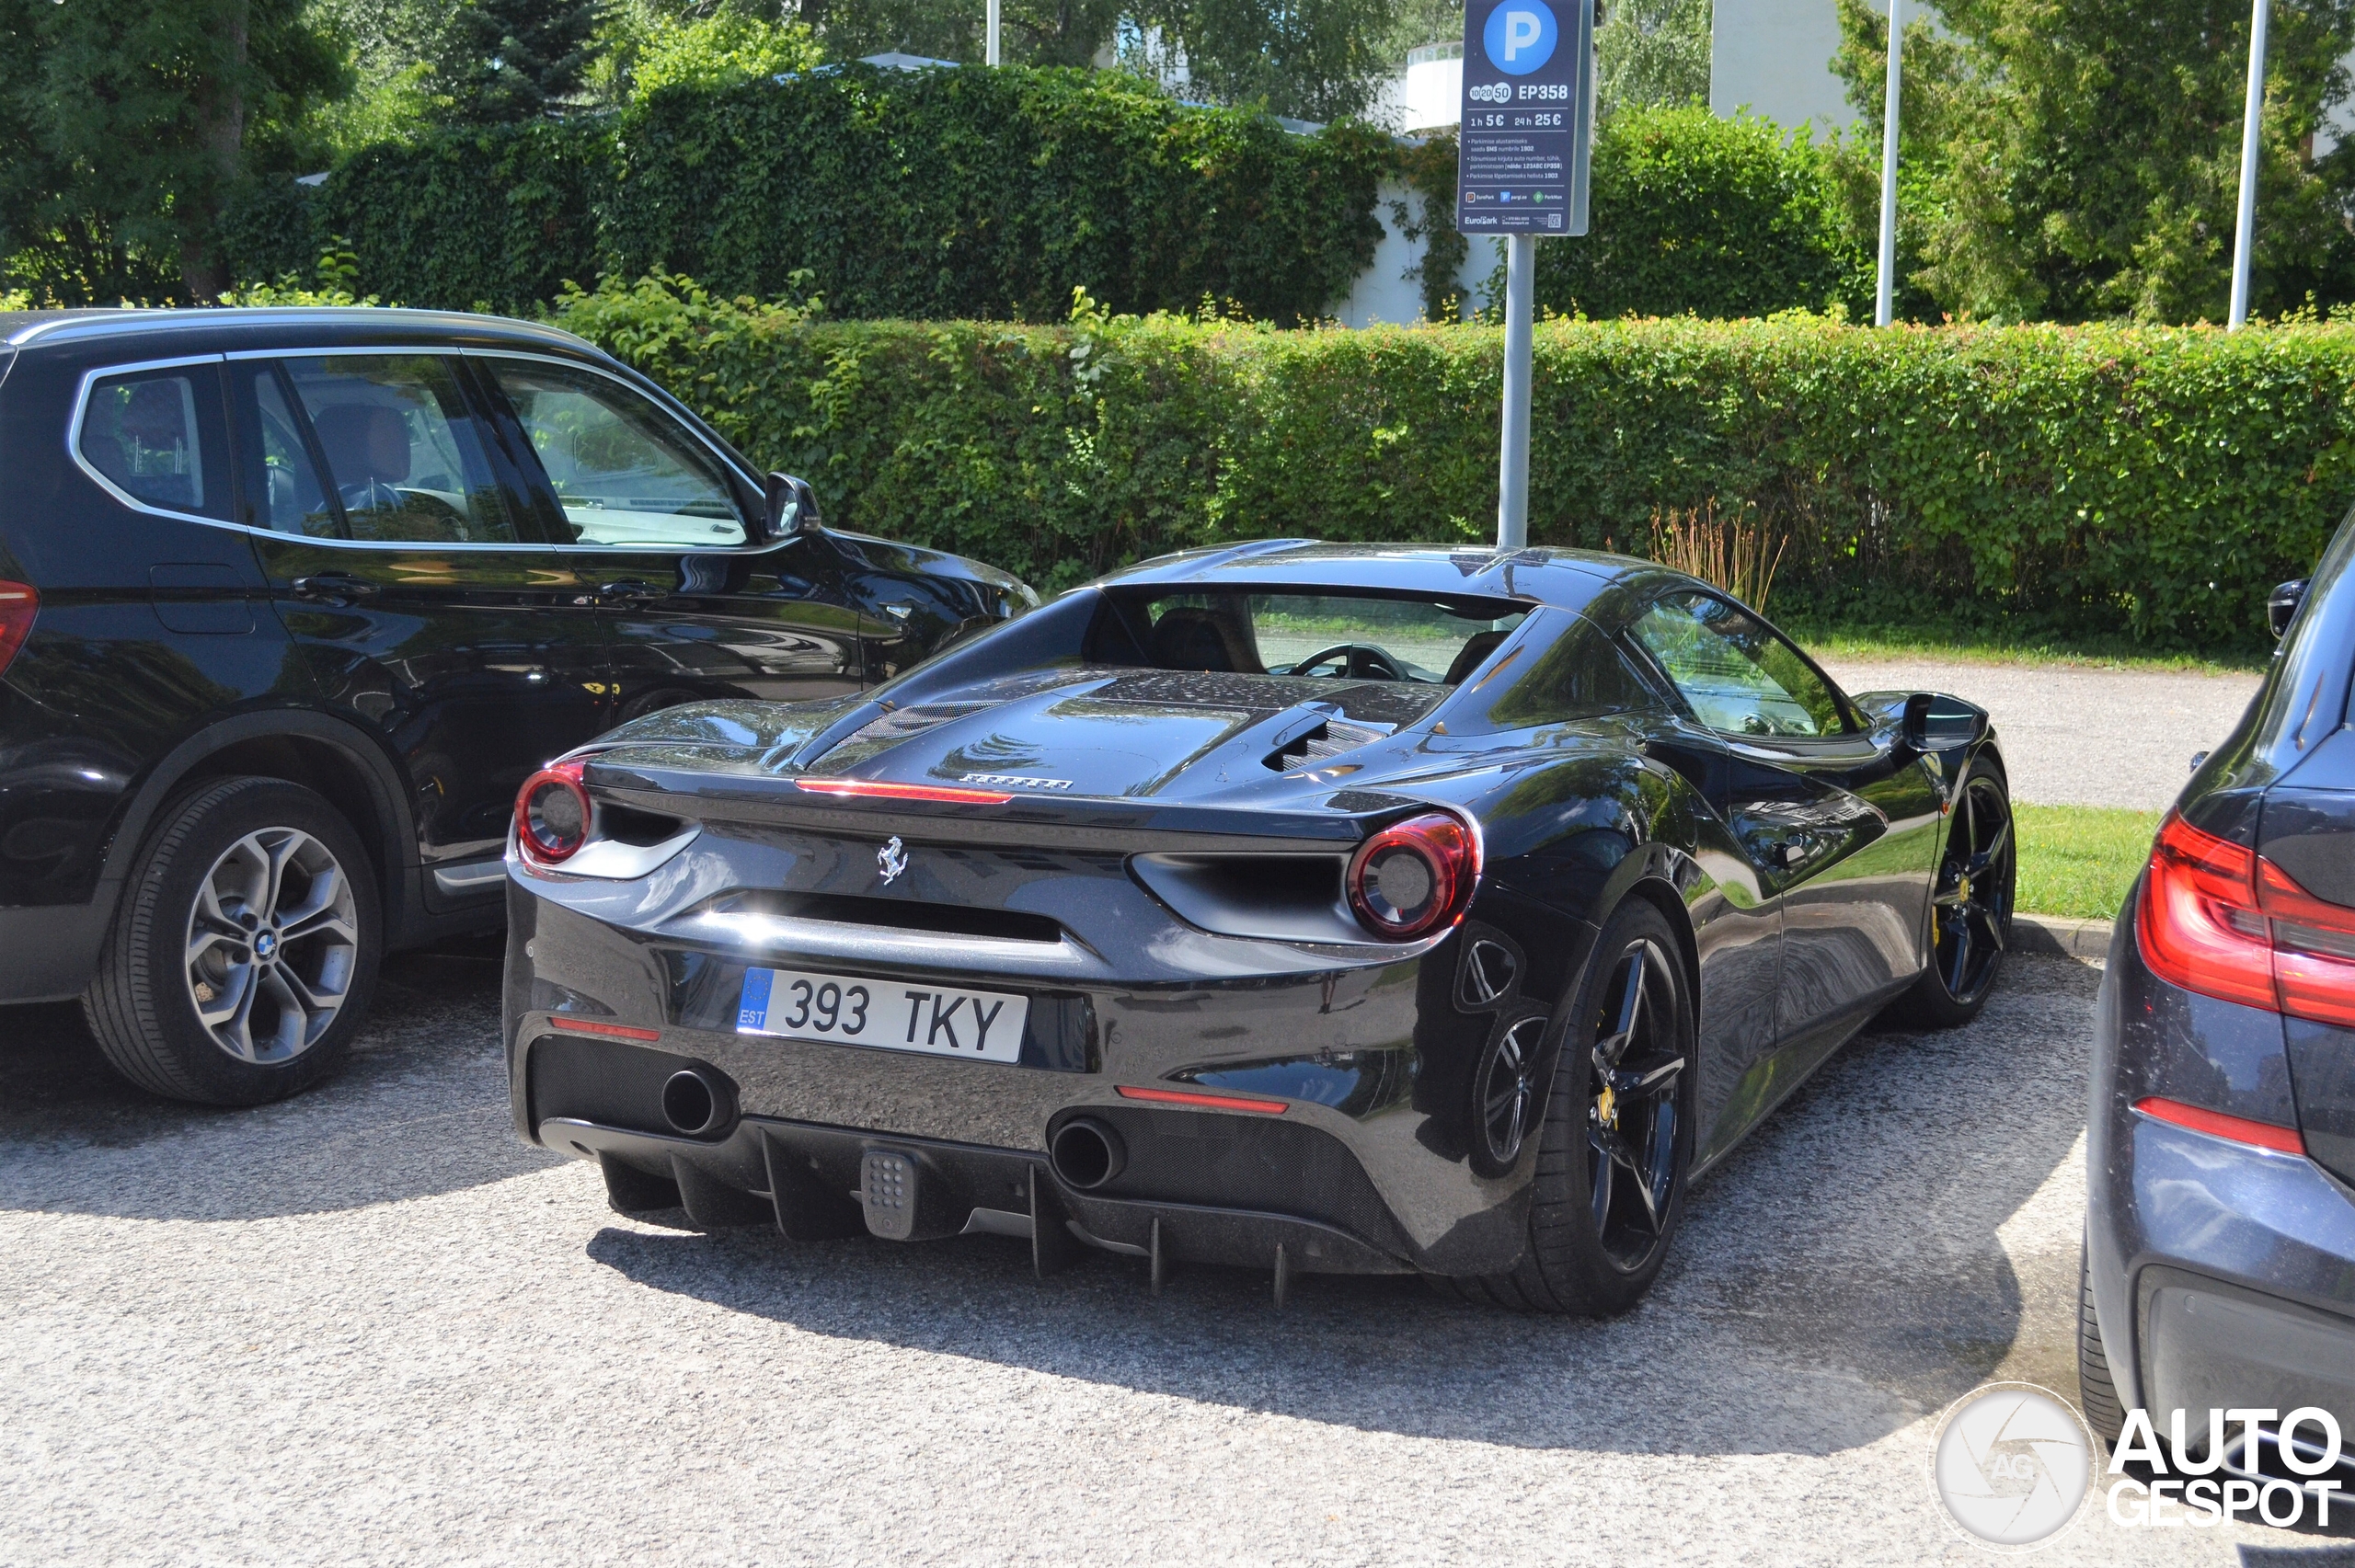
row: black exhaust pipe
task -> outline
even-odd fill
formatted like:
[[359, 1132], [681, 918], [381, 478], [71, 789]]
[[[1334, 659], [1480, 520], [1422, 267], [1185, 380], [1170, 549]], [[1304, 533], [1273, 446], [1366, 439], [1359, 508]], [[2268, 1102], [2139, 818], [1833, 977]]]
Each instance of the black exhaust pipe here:
[[1088, 1190], [1102, 1186], [1119, 1175], [1125, 1163], [1125, 1146], [1116, 1129], [1094, 1118], [1081, 1117], [1066, 1122], [1052, 1137], [1049, 1154], [1056, 1176], [1072, 1188]]
[[714, 1132], [729, 1118], [727, 1093], [700, 1070], [685, 1069], [673, 1073], [665, 1082], [661, 1095], [661, 1108], [667, 1122], [683, 1136], [699, 1137]]

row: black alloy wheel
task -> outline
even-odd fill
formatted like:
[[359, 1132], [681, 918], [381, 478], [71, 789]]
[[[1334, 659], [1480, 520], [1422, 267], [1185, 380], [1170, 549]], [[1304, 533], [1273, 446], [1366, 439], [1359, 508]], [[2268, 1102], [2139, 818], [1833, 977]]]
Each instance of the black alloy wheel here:
[[1672, 1016], [1675, 998], [1669, 956], [1648, 935], [1627, 945], [1614, 967], [1588, 1061], [1588, 1126], [1589, 1203], [1602, 1249], [1624, 1268], [1639, 1269], [1665, 1242], [1664, 1220], [1679, 1174], [1680, 1082], [1687, 1061]]
[[1476, 1166], [1483, 1175], [1500, 1175], [1511, 1170], [1543, 1115], [1543, 1047], [1551, 1019], [1543, 1012], [1504, 1015], [1484, 1054], [1473, 1093], [1478, 1122]]
[[1932, 961], [1910, 995], [1910, 1011], [1921, 1022], [1936, 1027], [1953, 1027], [1976, 1017], [1994, 987], [2010, 938], [2017, 854], [2005, 783], [1993, 769], [1973, 765], [1959, 787], [1951, 812], [1947, 843], [1932, 896]]
[[[1479, 1127], [1493, 1161], [1497, 1130], [1522, 1113], [1519, 1087], [1527, 1081], [1543, 1101], [1542, 1119], [1535, 1132], [1527, 1247], [1508, 1273], [1447, 1281], [1465, 1299], [1515, 1310], [1599, 1316], [1626, 1311], [1642, 1299], [1661, 1267], [1681, 1216], [1694, 1142], [1694, 1019], [1688, 972], [1667, 915], [1639, 897], [1613, 914], [1570, 1000], [1538, 1035], [1534, 1015], [1502, 1026], [1475, 1085]], [[1550, 1075], [1542, 1061], [1531, 1075], [1501, 1070], [1508, 1053], [1497, 1047], [1531, 1036], [1553, 1041]]]

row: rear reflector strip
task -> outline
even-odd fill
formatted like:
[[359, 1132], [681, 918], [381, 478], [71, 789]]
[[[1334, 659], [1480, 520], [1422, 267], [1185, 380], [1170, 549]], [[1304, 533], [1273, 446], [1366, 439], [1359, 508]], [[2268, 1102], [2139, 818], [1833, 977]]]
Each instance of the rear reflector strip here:
[[2299, 1129], [2227, 1115], [2158, 1097], [2147, 1097], [2133, 1104], [2134, 1111], [2155, 1119], [2226, 1139], [2281, 1152], [2304, 1156], [2306, 1150]]
[[558, 1030], [644, 1041], [655, 1041], [661, 1038], [660, 1031], [559, 1015], [550, 1015], [549, 1024]]
[[1127, 1099], [1265, 1114], [1282, 1114], [1287, 1107], [1284, 1102], [1120, 1084], [1116, 1089], [1117, 1094]]
[[975, 789], [846, 779], [805, 777], [795, 780], [798, 788], [807, 792], [837, 797], [857, 797], [908, 801], [995, 805], [1008, 803], [1013, 797], [1008, 794]]

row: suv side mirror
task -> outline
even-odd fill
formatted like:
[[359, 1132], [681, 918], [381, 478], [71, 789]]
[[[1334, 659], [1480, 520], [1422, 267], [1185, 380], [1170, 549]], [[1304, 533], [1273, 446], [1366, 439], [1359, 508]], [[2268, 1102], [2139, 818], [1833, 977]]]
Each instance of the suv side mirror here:
[[2310, 580], [2302, 578], [2281, 583], [2274, 588], [2267, 602], [2267, 618], [2271, 634], [2278, 639], [2284, 635], [2303, 601]]
[[767, 532], [773, 540], [797, 533], [815, 533], [822, 531], [822, 522], [813, 489], [804, 479], [779, 472], [768, 474], [766, 483]]

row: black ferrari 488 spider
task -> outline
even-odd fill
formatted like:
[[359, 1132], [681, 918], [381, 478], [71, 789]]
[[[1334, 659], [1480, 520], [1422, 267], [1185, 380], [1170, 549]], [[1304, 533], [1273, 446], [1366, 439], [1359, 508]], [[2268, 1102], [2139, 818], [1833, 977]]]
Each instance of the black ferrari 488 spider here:
[[518, 1131], [599, 1165], [617, 1209], [682, 1208], [696, 1225], [773, 1224], [792, 1241], [867, 1232], [902, 1242], [982, 1231], [1027, 1238], [1042, 1273], [1097, 1249], [1149, 1259], [1272, 1268], [1279, 1300], [1295, 1273], [1421, 1273], [1512, 1308], [1605, 1314], [1633, 1305], [1660, 1269], [1691, 1183], [1867, 1019], [1894, 1001], [1934, 1025], [1972, 1016], [1994, 982], [2008, 934], [2014, 862], [2005, 775], [1983, 712], [1933, 693], [1844, 693], [1786, 638], [1708, 585], [1643, 561], [1550, 550], [1496, 552], [1268, 542], [1156, 560], [1064, 595], [860, 696], [803, 704], [712, 702], [651, 715], [549, 766], [519, 796], [511, 848], [505, 1022]]

